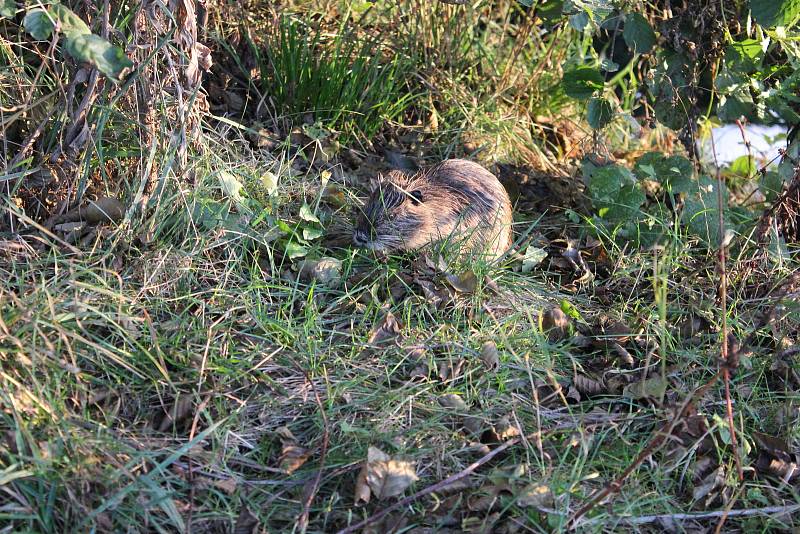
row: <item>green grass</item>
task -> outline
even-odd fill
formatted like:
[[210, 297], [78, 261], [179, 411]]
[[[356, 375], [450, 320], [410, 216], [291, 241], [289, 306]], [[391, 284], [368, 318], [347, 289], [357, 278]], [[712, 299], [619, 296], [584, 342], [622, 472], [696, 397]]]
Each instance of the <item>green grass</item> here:
[[[308, 165], [305, 154], [282, 140], [268, 150], [250, 148], [246, 127], [205, 114], [203, 135], [180, 170], [171, 144], [170, 99], [162, 94], [156, 102], [160, 145], [136, 147], [125, 105], [95, 111], [108, 117], [107, 130], [69, 182], [100, 192], [117, 183], [127, 206], [140, 200], [142, 180], [154, 169], [158, 188], [117, 227], [74, 249], [44, 232], [29, 237], [0, 233], [0, 528], [12, 532], [230, 532], [248, 509], [266, 532], [295, 532], [308, 486], [321, 473], [310, 511], [309, 532], [335, 532], [393, 504], [396, 498], [354, 505], [357, 474], [370, 446], [414, 463], [419, 480], [403, 494], [418, 491], [466, 468], [516, 429], [525, 439], [466, 479], [465, 485], [421, 499], [373, 529], [383, 533], [391, 524], [453, 531], [563, 532], [568, 518], [594, 493], [620, 476], [685, 399], [716, 372], [721, 322], [714, 256], [681, 225], [658, 220], [662, 249], [634, 249], [612, 230], [594, 226], [590, 217], [568, 220], [565, 213], [517, 213], [517, 236], [529, 231], [552, 257], [526, 274], [515, 259], [496, 265], [450, 260], [447, 273], [475, 272], [478, 288], [441, 307], [433, 297], [454, 295], [445, 278], [414, 255], [378, 259], [349, 247], [327, 247], [325, 237], [344, 228], [371, 166]], [[578, 121], [578, 113], [557, 89], [559, 64], [587, 44], [566, 29], [539, 36], [534, 26], [514, 2], [475, 2], [464, 8], [420, 1], [374, 7], [342, 25], [345, 2], [292, 6], [264, 43], [255, 38], [260, 67], [259, 92], [273, 97], [281, 119], [299, 125], [297, 115], [310, 110], [346, 149], [368, 160], [375, 141], [393, 140], [425, 161], [466, 154], [487, 164], [509, 162], [569, 173], [566, 158], [542, 139], [536, 116]], [[722, 382], [695, 404], [706, 431], [679, 434], [633, 471], [616, 495], [587, 514], [583, 532], [652, 531], [666, 526], [646, 516], [725, 509], [743, 510], [800, 503], [795, 487], [757, 470], [756, 431], [786, 439], [796, 451], [799, 406], [796, 357], [778, 361], [776, 354], [797, 341], [797, 303], [790, 300], [744, 355], [731, 387], [745, 480], [737, 482], [727, 432]], [[740, 340], [747, 336], [775, 301], [756, 290], [778, 284], [796, 268], [796, 260], [768, 264], [742, 280], [738, 276], [757, 250], [733, 250], [727, 323]], [[542, 312], [566, 300], [585, 320], [567, 340], [553, 340], [540, 328]], [[625, 365], [615, 351], [586, 343], [605, 339], [597, 325], [604, 316], [627, 324], [642, 341], [625, 343], [635, 365]], [[560, 259], [565, 237], [585, 243], [589, 235], [601, 242], [583, 251], [598, 278], [583, 285]], [[763, 532], [799, 527], [796, 516], [761, 516], [729, 517], [725, 528]], [[341, 261], [341, 273], [330, 286], [297, 276], [304, 260], [326, 256]], [[622, 388], [646, 375], [668, 379], [663, 401], [626, 395]], [[719, 466], [725, 501], [696, 502], [691, 493]], [[400, 335], [378, 350], [366, 342], [389, 311], [399, 320]], [[523, 506], [519, 498], [530, 485], [544, 485], [553, 495], [541, 508]], [[282, 453], [292, 445], [309, 457], [291, 474], [282, 469]], [[480, 355], [489, 340], [498, 347], [499, 366], [488, 369]], [[701, 317], [705, 327], [692, 336], [680, 331], [683, 320]], [[18, 205], [2, 198], [2, 214], [29, 221]], [[466, 409], [443, 405], [450, 395], [461, 397]], [[301, 25], [312, 10], [322, 30]], [[717, 517], [695, 520], [703, 528], [714, 528]], [[637, 140], [617, 140], [627, 149], [638, 150]], [[343, 193], [338, 198], [323, 187], [326, 180]], [[683, 518], [677, 528], [689, 530], [695, 523]], [[433, 17], [413, 16], [422, 9], [432, 9]]]

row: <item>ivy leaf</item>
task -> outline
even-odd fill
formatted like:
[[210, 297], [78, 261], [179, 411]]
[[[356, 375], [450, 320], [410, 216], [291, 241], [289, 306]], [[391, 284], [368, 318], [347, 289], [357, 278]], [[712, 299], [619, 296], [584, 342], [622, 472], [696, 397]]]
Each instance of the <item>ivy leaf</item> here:
[[587, 120], [591, 128], [598, 130], [607, 125], [613, 119], [614, 111], [611, 102], [605, 98], [599, 97], [594, 97], [588, 102], [587, 115]]
[[800, 0], [750, 0], [750, 6], [752, 15], [758, 24], [765, 27], [788, 26], [795, 22], [800, 11]]
[[90, 35], [91, 31], [84, 21], [70, 9], [61, 4], [55, 4], [49, 7], [51, 17], [59, 22], [60, 31], [69, 38], [76, 37], [80, 35]]
[[725, 54], [725, 62], [728, 67], [737, 72], [751, 73], [760, 68], [764, 53], [761, 42], [754, 39], [745, 39], [745, 40], [732, 43], [726, 47]]
[[73, 34], [67, 38], [65, 46], [66, 50], [76, 61], [89, 63], [94, 66], [103, 74], [114, 79], [119, 79], [134, 65], [122, 49], [113, 45], [103, 38], [93, 34]]
[[14, 0], [0, 0], [0, 18], [11, 18], [15, 16], [16, 10], [16, 4]]
[[622, 187], [635, 184], [636, 180], [632, 174], [627, 168], [616, 165], [609, 165], [592, 169], [587, 190], [593, 201], [611, 201], [618, 194]]
[[[717, 180], [704, 176], [696, 184], [696, 189], [686, 198], [682, 215], [683, 221], [692, 232], [703, 240], [710, 247], [717, 247], [720, 243], [721, 236], [719, 230], [719, 206], [717, 190], [719, 185]], [[725, 204], [728, 196], [727, 190], [723, 184], [722, 196]], [[726, 214], [725, 219], [727, 227], [729, 219], [723, 203], [723, 209]]]
[[54, 25], [48, 14], [43, 9], [36, 9], [28, 12], [23, 20], [23, 25], [26, 31], [36, 40], [45, 40], [49, 38], [54, 29]]
[[643, 54], [648, 53], [655, 45], [657, 41], [656, 35], [649, 23], [640, 13], [631, 13], [626, 16], [623, 31], [623, 38], [628, 46], [634, 53]]
[[603, 88], [604, 82], [602, 75], [597, 69], [586, 66], [579, 66], [569, 71], [565, 72], [562, 81], [562, 85], [565, 92], [570, 97], [581, 100], [586, 100], [590, 98], [594, 92]]
[[687, 158], [677, 155], [666, 157], [662, 152], [649, 152], [638, 158], [634, 166], [634, 173], [641, 179], [649, 178], [658, 182], [663, 186], [668, 188], [673, 193], [682, 193], [693, 191], [696, 187], [693, 180], [694, 176], [694, 166]]
[[308, 204], [304, 203], [301, 208], [299, 212], [300, 218], [304, 220], [309, 222], [320, 223], [319, 219], [317, 217], [312, 210]]

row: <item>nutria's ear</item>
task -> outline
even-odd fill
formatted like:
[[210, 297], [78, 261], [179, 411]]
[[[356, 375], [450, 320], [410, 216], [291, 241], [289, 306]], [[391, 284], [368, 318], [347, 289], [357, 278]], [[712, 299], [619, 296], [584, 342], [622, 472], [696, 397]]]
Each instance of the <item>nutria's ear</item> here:
[[413, 205], [418, 205], [424, 201], [422, 191], [420, 190], [414, 190], [409, 193], [410, 198]]

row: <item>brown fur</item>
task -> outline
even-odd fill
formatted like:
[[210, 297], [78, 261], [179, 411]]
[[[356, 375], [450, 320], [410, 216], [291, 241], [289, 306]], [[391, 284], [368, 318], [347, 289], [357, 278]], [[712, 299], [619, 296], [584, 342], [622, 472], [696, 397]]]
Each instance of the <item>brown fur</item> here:
[[376, 250], [411, 250], [448, 239], [460, 247], [460, 251], [483, 253], [492, 258], [498, 257], [510, 247], [512, 214], [511, 205], [507, 192], [494, 175], [477, 163], [458, 159], [453, 159], [414, 174], [393, 171], [378, 178], [371, 194], [356, 222], [353, 239], [355, 245]]

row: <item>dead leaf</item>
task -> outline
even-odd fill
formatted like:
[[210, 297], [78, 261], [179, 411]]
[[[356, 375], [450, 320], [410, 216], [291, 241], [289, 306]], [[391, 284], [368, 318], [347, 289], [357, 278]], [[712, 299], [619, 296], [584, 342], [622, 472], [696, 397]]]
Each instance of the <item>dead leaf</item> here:
[[300, 264], [300, 277], [307, 281], [314, 280], [320, 284], [331, 287], [337, 286], [341, 281], [341, 272], [342, 264], [340, 260], [329, 257], [324, 257], [317, 260], [305, 260]]
[[368, 344], [378, 344], [394, 338], [401, 333], [401, 326], [395, 317], [391, 312], [387, 312], [380, 323], [373, 329], [368, 339]]
[[438, 370], [440, 379], [444, 382], [458, 378], [461, 374], [464, 363], [463, 359], [460, 358], [455, 360], [450, 359], [440, 362]]
[[408, 461], [393, 459], [378, 448], [370, 446], [368, 450], [367, 460], [359, 474], [356, 485], [355, 498], [356, 504], [369, 502], [372, 494], [381, 500], [402, 494], [406, 488], [418, 479], [413, 463]]
[[230, 495], [236, 491], [238, 485], [236, 479], [232, 478], [225, 479], [214, 480], [212, 483], [213, 486], [221, 490]]
[[570, 321], [568, 316], [562, 311], [560, 307], [554, 306], [544, 312], [541, 319], [542, 325], [542, 330], [547, 334], [549, 339], [554, 342], [565, 339], [569, 334]]
[[574, 375], [573, 382], [574, 386], [577, 391], [587, 396], [592, 396], [607, 393], [608, 389], [602, 381], [594, 379], [584, 375]]
[[533, 507], [539, 509], [545, 508], [550, 510], [554, 504], [554, 500], [552, 492], [549, 487], [543, 484], [538, 484], [534, 483], [527, 486], [521, 490], [517, 496], [517, 505], [524, 507]]
[[158, 432], [165, 432], [174, 426], [186, 419], [192, 412], [194, 404], [192, 395], [179, 394], [174, 401], [169, 410], [165, 411], [158, 427]]
[[293, 443], [286, 442], [283, 445], [281, 454], [279, 458], [279, 468], [287, 474], [291, 474], [304, 464], [309, 458], [311, 454], [308, 450]]
[[232, 532], [234, 534], [254, 534], [258, 529], [260, 522], [258, 518], [250, 512], [246, 505], [242, 505], [240, 512]]
[[631, 383], [623, 388], [623, 396], [629, 398], [636, 400], [645, 399], [662, 399], [669, 384], [667, 380], [659, 375], [645, 380]]
[[780, 479], [787, 483], [799, 476], [797, 456], [792, 453], [788, 443], [779, 438], [756, 432], [752, 432], [758, 447], [759, 454], [756, 463], [756, 470], [760, 472]]
[[455, 411], [462, 412], [468, 412], [468, 407], [464, 400], [457, 394], [452, 393], [440, 396], [438, 399], [439, 404], [445, 408], [449, 408]]
[[[696, 501], [703, 499], [716, 489], [724, 485], [725, 480], [724, 475], [724, 468], [720, 466], [703, 479], [701, 483], [695, 486], [692, 492], [693, 498]], [[714, 497], [713, 495], [712, 498], [705, 501], [707, 506]]]
[[491, 341], [487, 341], [482, 345], [481, 350], [480, 359], [487, 368], [491, 370], [499, 368], [500, 362], [499, 355], [497, 347], [495, 343]]
[[461, 293], [471, 294], [475, 292], [478, 286], [478, 279], [473, 271], [466, 271], [460, 275], [448, 274], [444, 275], [448, 281], [453, 287], [457, 291]]

